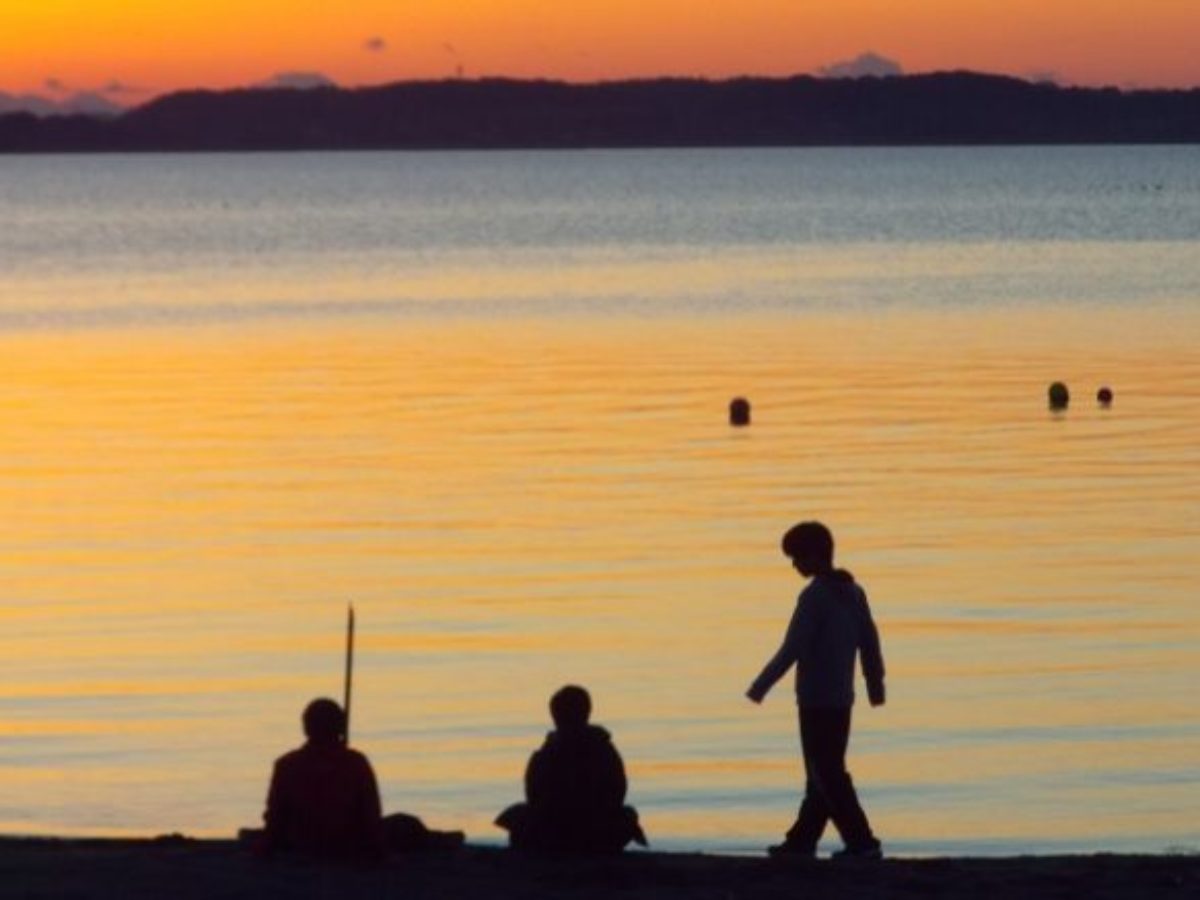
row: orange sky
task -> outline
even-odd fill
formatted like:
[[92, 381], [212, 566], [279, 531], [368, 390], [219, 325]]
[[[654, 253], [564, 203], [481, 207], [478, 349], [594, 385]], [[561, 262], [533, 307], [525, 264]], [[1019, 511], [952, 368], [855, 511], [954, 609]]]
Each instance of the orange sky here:
[[663, 75], [780, 75], [811, 71], [871, 50], [897, 61], [908, 72], [963, 68], [1028, 76], [1050, 74], [1067, 83], [1154, 86], [1200, 86], [1200, 2], [1196, 0], [791, 0], [344, 0], [171, 0], [0, 0], [0, 90], [11, 92], [96, 89], [115, 83], [140, 89], [123, 97], [124, 103], [188, 86], [230, 87], [261, 81], [280, 71], [317, 71], [347, 85], [452, 76], [460, 65], [467, 76], [502, 75], [588, 80]]

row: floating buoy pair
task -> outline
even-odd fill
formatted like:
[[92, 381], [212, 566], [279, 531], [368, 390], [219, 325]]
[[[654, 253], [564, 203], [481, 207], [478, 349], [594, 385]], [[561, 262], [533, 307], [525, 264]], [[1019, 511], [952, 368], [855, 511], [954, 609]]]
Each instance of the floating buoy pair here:
[[[1048, 393], [1049, 406], [1053, 410], [1062, 410], [1068, 407], [1070, 399], [1069, 390], [1064, 382], [1054, 382], [1049, 386]], [[1113, 392], [1108, 386], [1102, 386], [1097, 392], [1096, 397], [1097, 401], [1101, 406], [1110, 407], [1113, 401]]]

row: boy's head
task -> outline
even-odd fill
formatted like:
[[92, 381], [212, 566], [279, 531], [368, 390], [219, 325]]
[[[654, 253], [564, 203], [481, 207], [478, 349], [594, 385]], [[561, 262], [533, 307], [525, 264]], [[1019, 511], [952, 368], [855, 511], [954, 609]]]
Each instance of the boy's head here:
[[833, 536], [827, 527], [817, 521], [800, 522], [788, 530], [782, 538], [781, 545], [784, 554], [788, 556], [799, 571], [806, 576], [832, 569], [834, 550]]
[[561, 688], [551, 697], [549, 705], [551, 716], [556, 727], [561, 730], [569, 730], [582, 729], [588, 725], [591, 711], [591, 702], [589, 694], [584, 688], [574, 685], [568, 685]]
[[310, 702], [303, 712], [302, 720], [305, 735], [312, 741], [325, 743], [341, 740], [345, 731], [345, 716], [342, 709], [333, 699], [319, 698]]

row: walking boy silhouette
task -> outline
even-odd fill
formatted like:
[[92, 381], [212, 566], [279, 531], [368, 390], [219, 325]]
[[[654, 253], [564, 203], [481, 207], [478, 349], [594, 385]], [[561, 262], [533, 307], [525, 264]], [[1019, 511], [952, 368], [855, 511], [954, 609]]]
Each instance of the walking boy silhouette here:
[[880, 858], [883, 852], [861, 806], [845, 764], [851, 724], [855, 660], [859, 654], [871, 706], [881, 706], [885, 703], [884, 667], [878, 634], [865, 593], [848, 571], [833, 568], [834, 541], [830, 530], [818, 522], [801, 522], [787, 531], [782, 539], [782, 550], [803, 577], [812, 579], [799, 596], [782, 645], [745, 693], [750, 700], [759, 704], [775, 683], [795, 665], [800, 737], [806, 776], [805, 794], [795, 823], [791, 826], [783, 843], [769, 848], [770, 855], [813, 858], [826, 825], [832, 820], [846, 846], [834, 858]]

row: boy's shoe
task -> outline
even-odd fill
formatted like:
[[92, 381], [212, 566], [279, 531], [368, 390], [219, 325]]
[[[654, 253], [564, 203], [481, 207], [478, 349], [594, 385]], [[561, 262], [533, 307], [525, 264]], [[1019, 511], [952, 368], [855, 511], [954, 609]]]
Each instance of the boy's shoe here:
[[787, 859], [798, 860], [805, 859], [809, 860], [816, 859], [816, 848], [790, 843], [786, 841], [780, 844], [772, 845], [767, 848], [768, 856], [773, 859]]
[[882, 848], [880, 842], [875, 842], [857, 847], [847, 847], [832, 854], [832, 860], [839, 861], [879, 860], [883, 858]]

